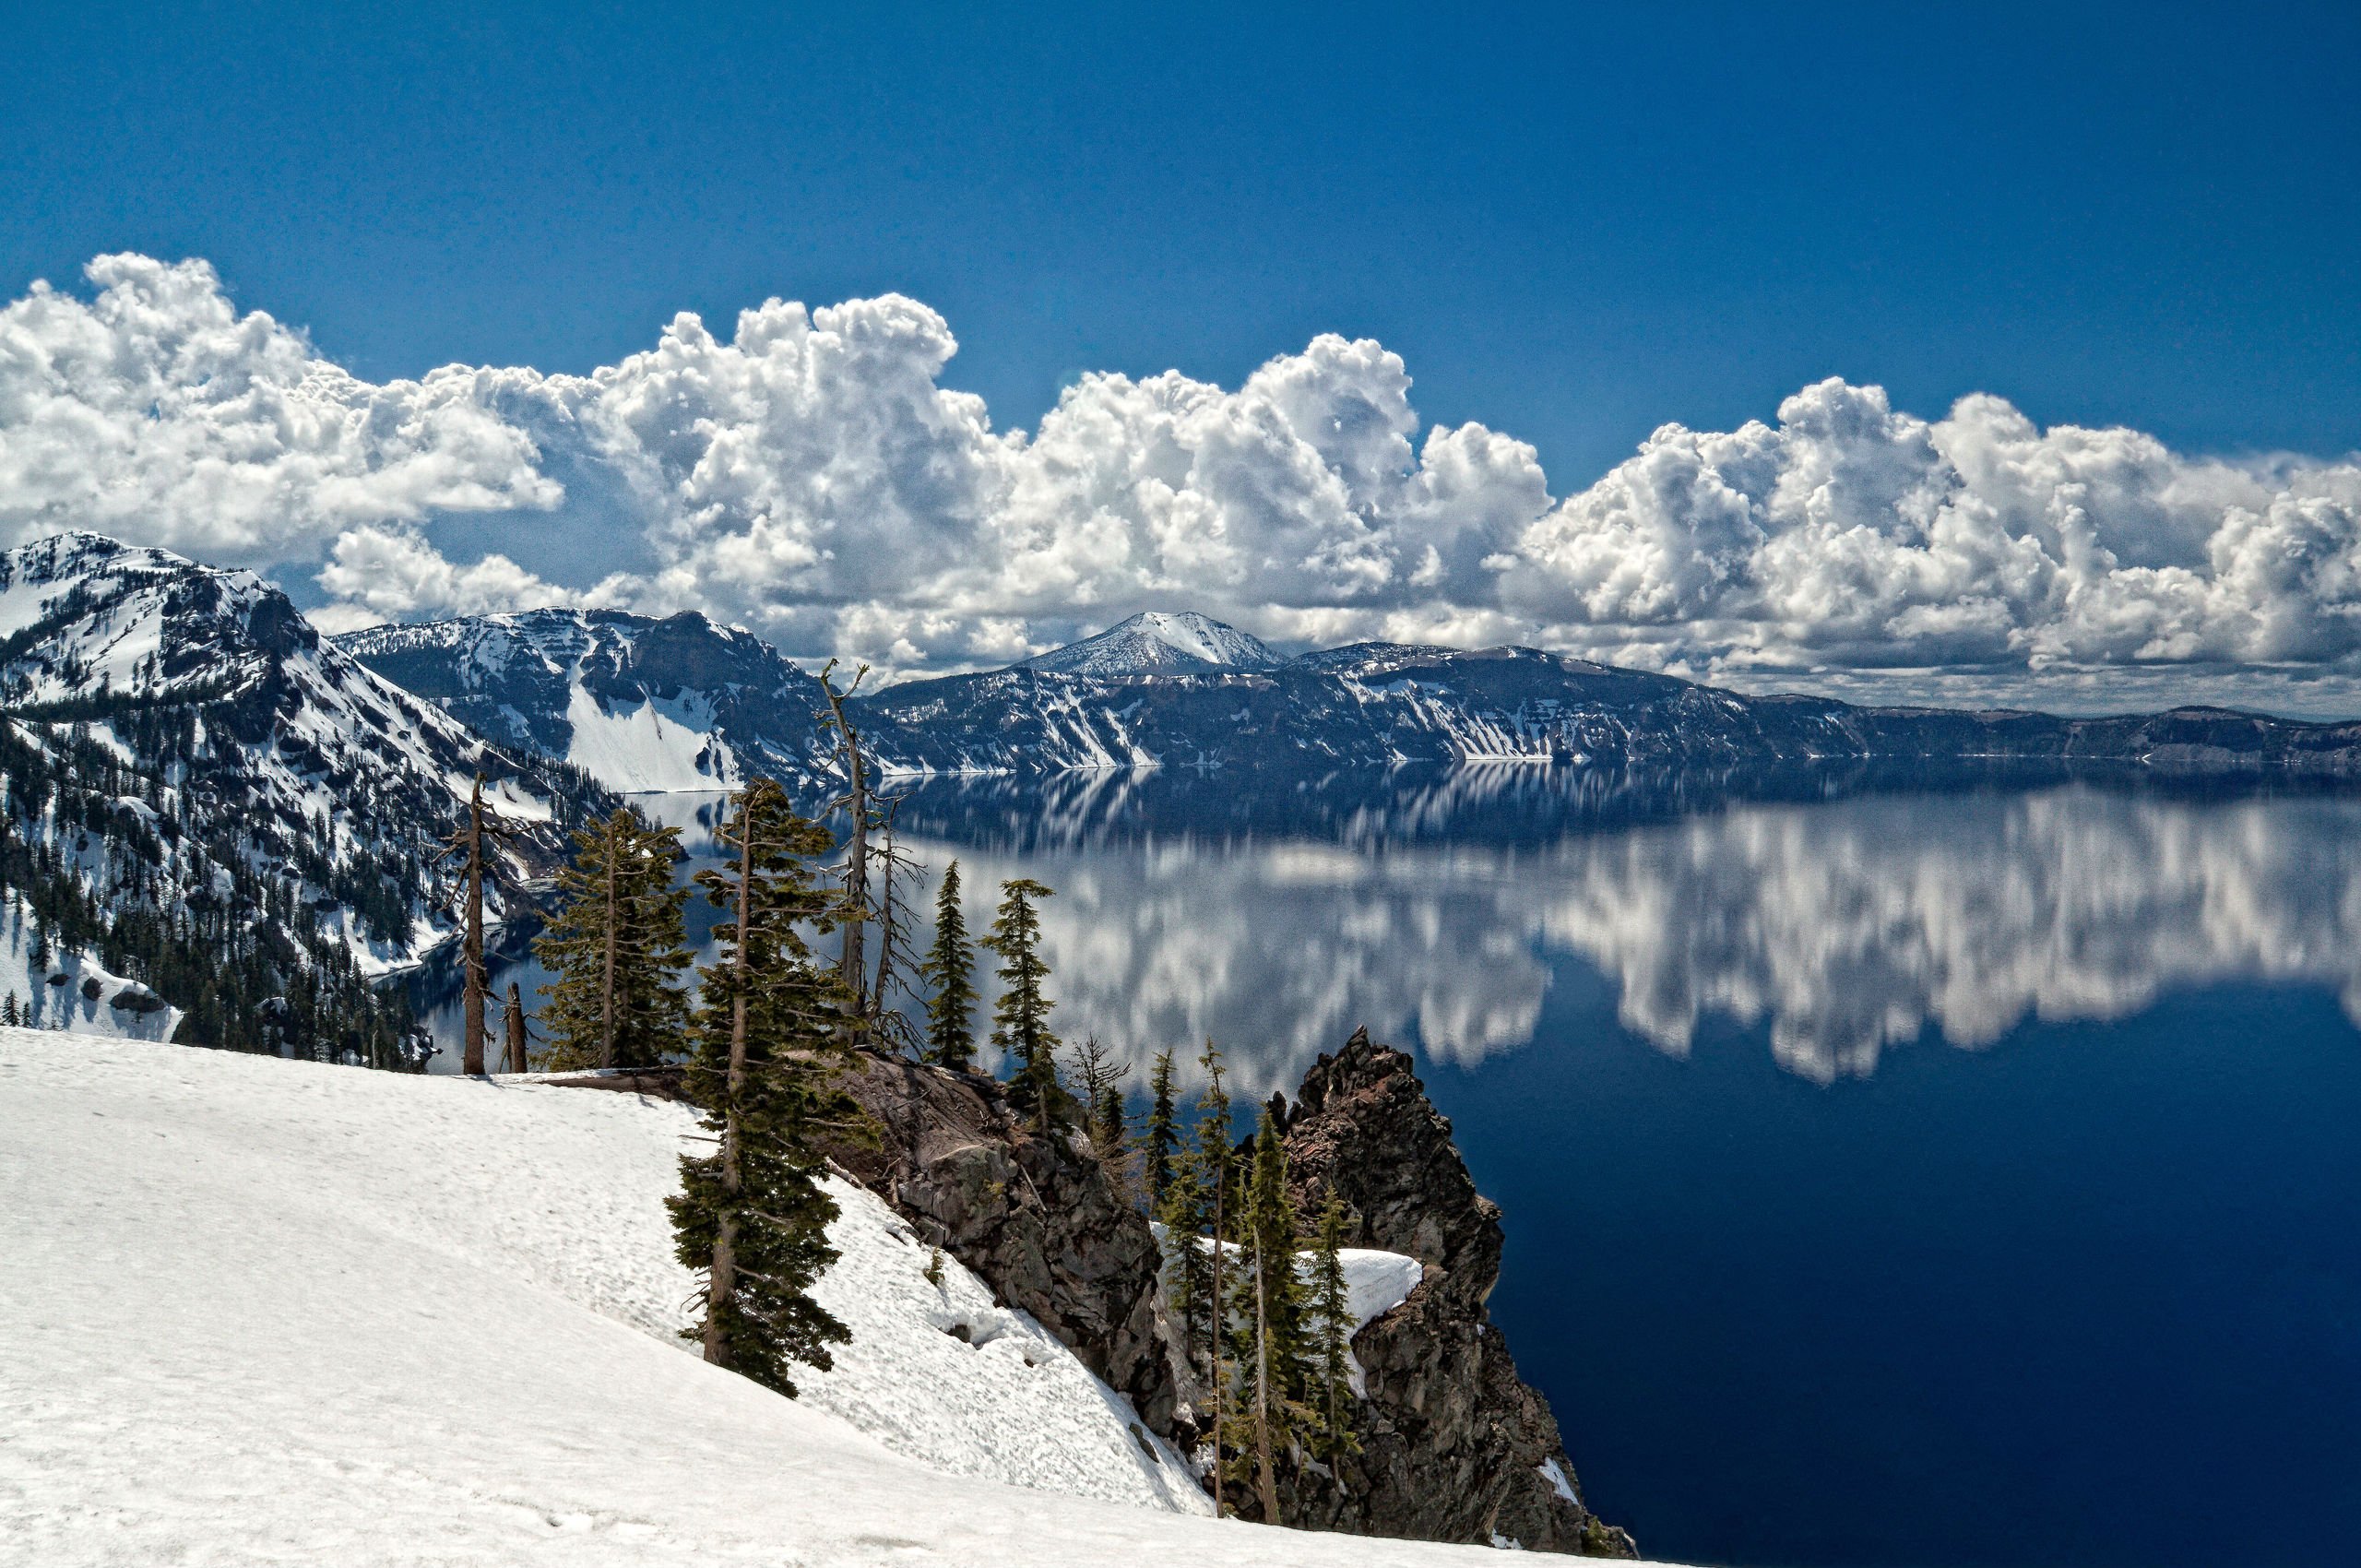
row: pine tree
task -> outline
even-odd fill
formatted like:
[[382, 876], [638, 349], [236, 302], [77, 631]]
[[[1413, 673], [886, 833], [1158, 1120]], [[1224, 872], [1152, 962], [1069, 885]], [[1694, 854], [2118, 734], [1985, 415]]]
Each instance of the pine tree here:
[[706, 1359], [791, 1396], [790, 1362], [827, 1370], [833, 1362], [826, 1346], [848, 1341], [848, 1330], [811, 1298], [808, 1289], [837, 1256], [825, 1232], [838, 1209], [820, 1185], [825, 1163], [814, 1146], [821, 1133], [857, 1124], [859, 1111], [831, 1081], [845, 1054], [851, 1002], [832, 969], [817, 962], [798, 926], [825, 932], [835, 901], [807, 862], [832, 846], [826, 830], [796, 815], [777, 783], [757, 778], [740, 796], [719, 838], [733, 850], [728, 872], [706, 871], [696, 879], [730, 919], [714, 928], [721, 954], [704, 972], [686, 1087], [718, 1144], [712, 1154], [682, 1158], [682, 1193], [669, 1200], [681, 1261], [706, 1277], [703, 1320], [695, 1333]]
[[540, 990], [549, 999], [541, 1018], [551, 1039], [545, 1064], [553, 1070], [654, 1066], [682, 1047], [688, 1012], [687, 993], [680, 977], [693, 957], [682, 944], [687, 889], [671, 885], [679, 851], [679, 829], [651, 827], [630, 807], [619, 807], [609, 818], [576, 831], [575, 862], [556, 878], [564, 906], [534, 945], [535, 954], [558, 978]]
[[972, 1016], [977, 998], [972, 980], [976, 956], [967, 937], [961, 903], [959, 864], [954, 860], [946, 869], [937, 896], [933, 941], [921, 972], [931, 992], [928, 1006], [927, 1060], [943, 1067], [963, 1071], [969, 1069], [974, 1054]]
[[18, 998], [14, 990], [7, 991], [4, 1004], [0, 1002], [0, 1023], [9, 1027], [18, 1027], [20, 1021]]
[[992, 1045], [1014, 1056], [1018, 1064], [1011, 1099], [1035, 1118], [1037, 1128], [1044, 1134], [1062, 1115], [1063, 1093], [1057, 1077], [1056, 1058], [1059, 1038], [1048, 1028], [1047, 1016], [1054, 1004], [1042, 994], [1042, 983], [1050, 972], [1038, 952], [1040, 934], [1035, 902], [1053, 896], [1051, 889], [1037, 881], [1020, 878], [1006, 882], [991, 936], [981, 944], [1001, 957], [1002, 993], [995, 1007]]
[[1198, 1205], [1208, 1243], [1203, 1277], [1205, 1292], [1200, 1317], [1207, 1348], [1206, 1377], [1212, 1404], [1210, 1428], [1213, 1437], [1213, 1496], [1217, 1518], [1223, 1512], [1223, 1449], [1225, 1443], [1225, 1398], [1228, 1377], [1223, 1329], [1226, 1263], [1235, 1209], [1231, 1194], [1235, 1183], [1230, 1103], [1223, 1087], [1224, 1068], [1221, 1054], [1209, 1039], [1199, 1060], [1207, 1076], [1207, 1087], [1200, 1096], [1192, 1157], [1193, 1181], [1199, 1185]]
[[1172, 1051], [1168, 1047], [1157, 1055], [1150, 1080], [1151, 1104], [1141, 1141], [1146, 1194], [1150, 1212], [1160, 1214], [1167, 1188], [1171, 1182], [1178, 1140], [1174, 1095]]
[[1266, 1523], [1282, 1524], [1276, 1489], [1276, 1458], [1300, 1453], [1313, 1416], [1305, 1401], [1310, 1377], [1303, 1288], [1295, 1267], [1296, 1212], [1288, 1189], [1286, 1154], [1274, 1114], [1266, 1108], [1260, 1119], [1237, 1222], [1238, 1275], [1228, 1300], [1233, 1358], [1240, 1368], [1240, 1398], [1230, 1422], [1242, 1480], [1252, 1475]]
[[1171, 1310], [1180, 1325], [1181, 1348], [1192, 1372], [1210, 1379], [1212, 1361], [1210, 1325], [1213, 1321], [1213, 1257], [1205, 1243], [1215, 1228], [1214, 1186], [1199, 1149], [1184, 1147], [1175, 1158], [1155, 1215], [1163, 1225], [1171, 1259], [1169, 1287]]
[[1340, 1457], [1360, 1450], [1351, 1424], [1350, 1338], [1354, 1324], [1341, 1255], [1347, 1216], [1341, 1199], [1332, 1187], [1322, 1210], [1308, 1307], [1313, 1401], [1318, 1419], [1311, 1444], [1312, 1452], [1333, 1467]]

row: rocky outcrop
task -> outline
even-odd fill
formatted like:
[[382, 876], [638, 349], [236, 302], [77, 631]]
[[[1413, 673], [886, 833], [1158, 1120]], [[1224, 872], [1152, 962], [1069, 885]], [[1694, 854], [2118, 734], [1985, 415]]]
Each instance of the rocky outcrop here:
[[1366, 1377], [1367, 1397], [1357, 1405], [1360, 1453], [1342, 1458], [1333, 1475], [1299, 1475], [1282, 1502], [1290, 1524], [1371, 1534], [1473, 1542], [1516, 1542], [1526, 1549], [1629, 1558], [1636, 1554], [1629, 1535], [1600, 1521], [1582, 1502], [1557, 1424], [1543, 1396], [1520, 1380], [1502, 1335], [1489, 1323], [1485, 1304], [1500, 1275], [1502, 1243], [1499, 1207], [1477, 1194], [1445, 1120], [1430, 1102], [1405, 1053], [1372, 1043], [1362, 1029], [1336, 1055], [1323, 1055], [1307, 1075], [1297, 1105], [1282, 1111], [1293, 1188], [1301, 1213], [1318, 1213], [1333, 1191], [1347, 1210], [1350, 1244], [1408, 1253], [1423, 1265], [1421, 1282], [1401, 1304], [1365, 1325], [1352, 1343]]
[[1127, 1397], [1148, 1427], [1186, 1445], [1194, 1436], [1179, 1404], [1180, 1385], [1160, 1324], [1159, 1248], [1150, 1226], [1119, 1180], [1078, 1135], [1038, 1135], [1011, 1111], [1003, 1085], [986, 1077], [860, 1051], [841, 1083], [875, 1120], [882, 1135], [873, 1143], [844, 1140], [829, 1151], [838, 1166], [897, 1208], [921, 1241], [941, 1247], [990, 1285], [1003, 1304], [1026, 1311], [1074, 1349], [1092, 1372]]
[[[1351, 1215], [1352, 1244], [1407, 1253], [1425, 1266], [1421, 1282], [1401, 1304], [1361, 1328], [1353, 1344], [1368, 1389], [1355, 1414], [1361, 1450], [1330, 1471], [1311, 1466], [1283, 1482], [1280, 1502], [1289, 1526], [1629, 1558], [1632, 1541], [1584, 1506], [1548, 1402], [1522, 1381], [1484, 1305], [1500, 1274], [1502, 1239], [1498, 1208], [1481, 1196], [1406, 1054], [1370, 1042], [1365, 1031], [1316, 1064], [1283, 1119], [1300, 1211], [1315, 1214], [1334, 1189]], [[919, 1234], [985, 1279], [1004, 1303], [1029, 1312], [1131, 1402], [1148, 1427], [1191, 1449], [1204, 1394], [1172, 1346], [1161, 1296], [1157, 1241], [1123, 1182], [1077, 1135], [1039, 1135], [1010, 1110], [1003, 1087], [991, 1079], [862, 1052], [843, 1082], [878, 1125], [875, 1141], [843, 1141], [830, 1154], [847, 1172], [891, 1202]], [[1229, 1496], [1252, 1517], [1255, 1500], [1233, 1488]]]

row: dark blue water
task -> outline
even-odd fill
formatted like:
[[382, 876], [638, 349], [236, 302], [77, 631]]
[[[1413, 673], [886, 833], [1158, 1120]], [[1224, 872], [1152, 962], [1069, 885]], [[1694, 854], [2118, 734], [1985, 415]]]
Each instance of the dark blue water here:
[[2317, 987], [2224, 984], [2172, 995], [2120, 1022], [2026, 1026], [1978, 1054], [1923, 1042], [1891, 1054], [1872, 1078], [1820, 1087], [1775, 1066], [1761, 1029], [1713, 1027], [1677, 1062], [1624, 1035], [1601, 986], [1562, 975], [1531, 1051], [1430, 1077], [1509, 1227], [1508, 1269], [1492, 1304], [1527, 1376], [1552, 1396], [1593, 1503], [1667, 1557], [1753, 1564], [2352, 1563], [2361, 1556], [2361, 1039], [2332, 996]]
[[1532, 772], [1246, 788], [1222, 778], [923, 787], [902, 808], [930, 874], [960, 859], [979, 931], [1000, 879], [1029, 874], [1059, 889], [1043, 914], [1059, 1024], [1070, 1040], [1094, 1032], [1133, 1063], [1213, 1037], [1231, 1057], [1241, 1096], [1288, 1088], [1357, 1025], [1415, 1051], [1482, 1188], [1505, 1207], [1509, 1252], [1492, 1307], [1526, 1376], [1551, 1397], [1592, 1504], [1662, 1559], [1750, 1567], [2361, 1563], [2361, 795], [2235, 795], [2091, 782], [1964, 780], [1905, 790], [1890, 779], [1634, 780]]

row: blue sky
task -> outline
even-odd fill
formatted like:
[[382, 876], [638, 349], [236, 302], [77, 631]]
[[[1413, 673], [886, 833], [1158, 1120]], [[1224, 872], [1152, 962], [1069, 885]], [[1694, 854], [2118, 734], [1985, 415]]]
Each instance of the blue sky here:
[[[1531, 445], [1553, 499], [1581, 493], [1667, 422], [1732, 433], [1826, 377], [1885, 388], [1891, 409], [1940, 422], [1964, 394], [1993, 393], [2039, 426], [2130, 426], [2185, 458], [2295, 451], [2333, 463], [2361, 446], [2361, 7], [2139, 6], [1161, 8], [415, 6], [16, 7], [0, 77], [0, 279], [19, 298], [37, 278], [89, 301], [83, 265], [104, 252], [208, 260], [233, 304], [299, 328], [317, 355], [374, 386], [453, 362], [582, 374], [648, 348], [676, 311], [697, 311], [717, 332], [771, 295], [816, 306], [899, 292], [938, 312], [959, 344], [938, 386], [981, 394], [996, 431], [1030, 430], [1086, 372], [1180, 373], [1227, 389], [1324, 332], [1380, 342], [1406, 365], [1418, 430], [1474, 421]], [[1676, 611], [1602, 601], [1586, 577], [1578, 590], [1453, 595], [1439, 631], [1487, 632], [1505, 615], [1560, 641], [1705, 671], [1909, 661], [2014, 671], [2038, 636], [1943, 642], [1896, 653], [1893, 637], [1626, 636]], [[390, 519], [462, 566], [492, 547], [565, 588], [569, 554], [647, 578], [675, 560], [662, 542], [619, 552], [589, 526], [639, 511], [577, 477], [563, 505], [430, 505]], [[921, 594], [965, 630], [878, 632], [916, 664], [952, 664], [1061, 631], [1052, 606]], [[2066, 637], [2069, 663], [2295, 656], [2324, 669], [2350, 651], [2206, 635], [2106, 650]], [[1240, 588], [1216, 608], [1310, 637], [1379, 604], [1330, 584], [1263, 597]], [[806, 582], [735, 611], [811, 650], [859, 637], [808, 612], [848, 591]], [[1190, 584], [1159, 566], [1121, 592], [1086, 584], [1076, 624]], [[255, 542], [301, 577], [328, 555], [327, 535]], [[572, 461], [535, 425], [546, 473]]]

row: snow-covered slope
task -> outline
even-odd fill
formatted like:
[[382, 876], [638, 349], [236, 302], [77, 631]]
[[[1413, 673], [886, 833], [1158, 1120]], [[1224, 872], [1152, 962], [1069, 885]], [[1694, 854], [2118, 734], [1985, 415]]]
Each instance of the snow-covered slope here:
[[1362, 644], [1263, 668], [1182, 670], [1154, 676], [1065, 672], [1028, 667], [891, 686], [861, 705], [867, 735], [896, 770], [949, 773], [1047, 772], [1154, 766], [1382, 766], [1406, 761], [1580, 760], [1649, 752], [1729, 751], [1738, 701], [1674, 678], [1602, 667], [1521, 647], [1472, 652]]
[[183, 1011], [167, 1004], [144, 983], [112, 972], [89, 951], [53, 943], [45, 958], [41, 954], [39, 916], [17, 889], [0, 890], [0, 992], [6, 992], [11, 1015], [30, 1028], [65, 1030], [78, 1034], [156, 1040], [170, 1039]]
[[[671, 1336], [690, 1281], [670, 1258], [661, 1208], [688, 1118], [676, 1106], [520, 1082], [413, 1078], [133, 1042], [0, 1029], [0, 1562], [53, 1566], [178, 1562], [674, 1564], [1290, 1564], [1370, 1568], [1476, 1562], [1472, 1549], [1312, 1535], [1189, 1516], [1155, 1507], [1159, 1467], [1081, 1373], [947, 1261], [938, 1306], [920, 1292], [927, 1258], [867, 1194], [849, 1191], [836, 1235], [847, 1258], [825, 1289], [858, 1335], [840, 1368], [792, 1402], [705, 1364]], [[943, 1318], [997, 1331], [974, 1348], [944, 1331]]]
[[384, 1061], [392, 1048], [386, 1017], [360, 980], [414, 963], [451, 931], [449, 890], [432, 864], [479, 773], [490, 804], [518, 830], [489, 899], [495, 918], [565, 850], [565, 824], [605, 798], [577, 774], [528, 754], [512, 757], [323, 639], [279, 591], [257, 578], [86, 534], [65, 534], [0, 553], [0, 881], [37, 902], [66, 950], [101, 956], [113, 973], [139, 979], [188, 1013], [189, 1039], [260, 1047], [300, 1040], [304, 1050]]
[[354, 658], [496, 740], [574, 763], [610, 790], [624, 791], [711, 790], [730, 788], [759, 773], [796, 781], [809, 774], [822, 694], [817, 682], [753, 635], [690, 612], [660, 620], [619, 612], [550, 609], [361, 630], [337, 639]]
[[1110, 677], [1203, 672], [1218, 670], [1268, 669], [1282, 660], [1256, 637], [1194, 612], [1149, 612], [1137, 614], [1100, 633], [1020, 662], [1018, 667], [1055, 672]]

